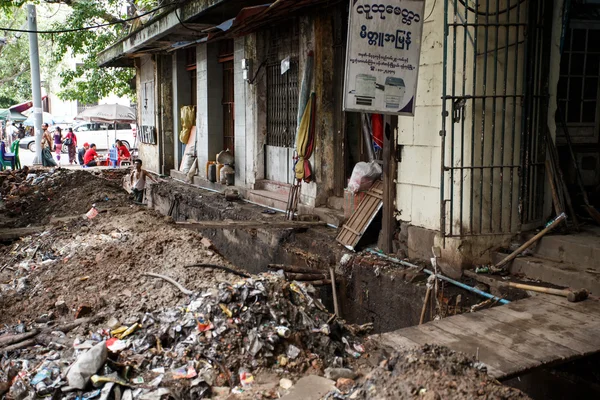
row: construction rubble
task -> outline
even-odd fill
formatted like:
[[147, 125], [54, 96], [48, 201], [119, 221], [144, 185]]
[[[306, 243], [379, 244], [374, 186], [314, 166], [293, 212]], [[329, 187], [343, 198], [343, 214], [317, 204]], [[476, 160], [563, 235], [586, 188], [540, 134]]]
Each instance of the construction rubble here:
[[82, 170], [42, 170], [0, 172], [2, 230], [36, 226], [40, 230], [0, 246], [0, 398], [15, 400], [43, 398], [62, 399], [142, 400], [219, 398], [224, 399], [383, 399], [424, 398], [428, 391], [430, 399], [441, 398], [527, 398], [518, 391], [501, 386], [489, 378], [475, 361], [441, 348], [430, 347], [389, 356], [375, 341], [364, 337], [372, 325], [352, 325], [337, 317], [323, 305], [311, 284], [287, 279], [282, 269], [249, 276], [224, 259], [208, 238], [176, 225], [172, 219], [132, 203], [119, 183], [123, 176], [110, 171], [94, 175]]

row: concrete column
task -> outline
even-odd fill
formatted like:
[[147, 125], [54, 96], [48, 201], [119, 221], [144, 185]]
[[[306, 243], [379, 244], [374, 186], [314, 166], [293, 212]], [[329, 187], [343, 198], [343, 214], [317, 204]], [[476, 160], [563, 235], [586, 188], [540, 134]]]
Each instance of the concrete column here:
[[234, 115], [235, 123], [234, 129], [235, 141], [235, 182], [237, 186], [245, 186], [248, 166], [247, 159], [253, 160], [247, 153], [247, 144], [246, 140], [248, 124], [251, 124], [253, 118], [246, 119], [247, 112], [246, 93], [246, 88], [247, 84], [243, 78], [241, 69], [242, 59], [246, 58], [245, 44], [246, 42], [245, 37], [241, 37], [234, 40], [234, 93], [235, 111]]
[[186, 59], [185, 52], [180, 50], [175, 53], [172, 57], [173, 68], [173, 117], [174, 157], [175, 169], [178, 169], [183, 155], [183, 147], [178, 138], [181, 129], [180, 110], [182, 106], [190, 105], [191, 101], [190, 84], [190, 79], [188, 71], [186, 69]]
[[223, 149], [223, 129], [222, 98], [222, 67], [218, 61], [218, 44], [200, 44], [197, 48], [197, 134], [197, 150], [199, 166], [201, 171], [208, 161], [215, 161], [216, 154]]
[[162, 174], [167, 174], [175, 167], [174, 148], [174, 136], [173, 123], [174, 125], [173, 90], [172, 80], [173, 74], [173, 63], [171, 55], [161, 55], [160, 60], [159, 82], [160, 88], [160, 112], [158, 116], [160, 125], [159, 137], [158, 138], [160, 145], [160, 157], [161, 161], [160, 170]]

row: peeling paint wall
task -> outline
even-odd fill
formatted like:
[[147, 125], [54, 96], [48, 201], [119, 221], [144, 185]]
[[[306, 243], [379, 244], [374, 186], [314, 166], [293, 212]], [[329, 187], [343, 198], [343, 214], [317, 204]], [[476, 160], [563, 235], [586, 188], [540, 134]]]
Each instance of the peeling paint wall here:
[[[157, 72], [154, 57], [148, 55], [137, 59], [136, 69], [137, 69], [138, 88], [137, 92], [138, 100], [138, 120], [142, 122], [138, 125], [140, 130], [143, 125], [157, 127], [156, 114], [156, 106], [158, 103], [156, 93]], [[138, 156], [143, 162], [144, 169], [157, 173], [160, 173], [160, 165], [158, 145], [142, 143], [138, 142]]]

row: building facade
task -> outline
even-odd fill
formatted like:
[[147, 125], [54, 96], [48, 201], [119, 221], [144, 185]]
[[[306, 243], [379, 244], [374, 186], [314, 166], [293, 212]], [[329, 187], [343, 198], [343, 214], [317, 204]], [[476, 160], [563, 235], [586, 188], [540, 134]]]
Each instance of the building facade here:
[[[490, 250], [507, 243], [515, 234], [544, 225], [553, 212], [545, 165], [547, 140], [558, 143], [561, 155], [565, 125], [573, 134], [577, 153], [587, 185], [598, 185], [599, 110], [598, 105], [598, 56], [592, 36], [598, 32], [597, 7], [583, 2], [567, 4], [560, 0], [475, 1], [443, 0], [425, 5], [415, 116], [390, 119], [393, 147], [389, 152], [395, 173], [385, 184], [393, 191], [392, 217], [399, 227], [393, 240], [407, 246], [409, 257], [429, 259], [432, 245], [442, 247], [446, 264], [456, 267], [489, 261]], [[166, 11], [101, 54], [104, 66], [131, 66], [137, 69], [138, 110], [142, 137], [138, 152], [149, 170], [177, 176], [185, 149], [178, 139], [181, 123], [179, 117], [181, 106], [196, 105], [196, 153], [199, 167], [195, 182], [206, 185], [206, 166], [222, 150], [229, 149], [235, 159], [235, 183], [249, 198], [279, 208], [284, 207], [293, 175], [299, 92], [309, 60], [313, 56], [311, 90], [315, 93], [316, 111], [312, 182], [302, 184], [300, 210], [338, 209], [354, 164], [367, 159], [359, 114], [342, 111], [343, 79], [349, 8], [368, 2], [360, 1], [280, 0], [274, 3], [195, 0]], [[573, 175], [563, 161], [565, 176]], [[558, 123], [560, 115], [565, 115], [565, 124]]]

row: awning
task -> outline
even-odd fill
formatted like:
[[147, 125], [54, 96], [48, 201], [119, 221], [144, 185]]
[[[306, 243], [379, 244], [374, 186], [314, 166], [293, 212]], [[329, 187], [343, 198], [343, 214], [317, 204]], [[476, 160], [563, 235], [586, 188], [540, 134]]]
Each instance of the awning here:
[[[10, 110], [15, 111], [21, 113], [26, 110], [27, 110], [32, 107], [33, 107], [33, 102], [34, 101], [31, 100], [9, 107]], [[46, 99], [48, 95], [44, 95], [43, 97], [42, 95], [42, 101]]]
[[20, 121], [24, 121], [28, 118], [27, 117], [16, 111], [9, 109], [0, 109], [0, 120]]
[[[288, 18], [300, 9], [325, 4], [329, 6], [337, 3], [342, 0], [278, 0], [273, 3], [251, 7], [246, 7], [241, 10], [231, 23], [227, 21], [220, 25], [210, 30], [208, 40], [227, 37], [238, 37], [255, 31], [268, 24]], [[216, 29], [220, 27], [220, 31]]]

